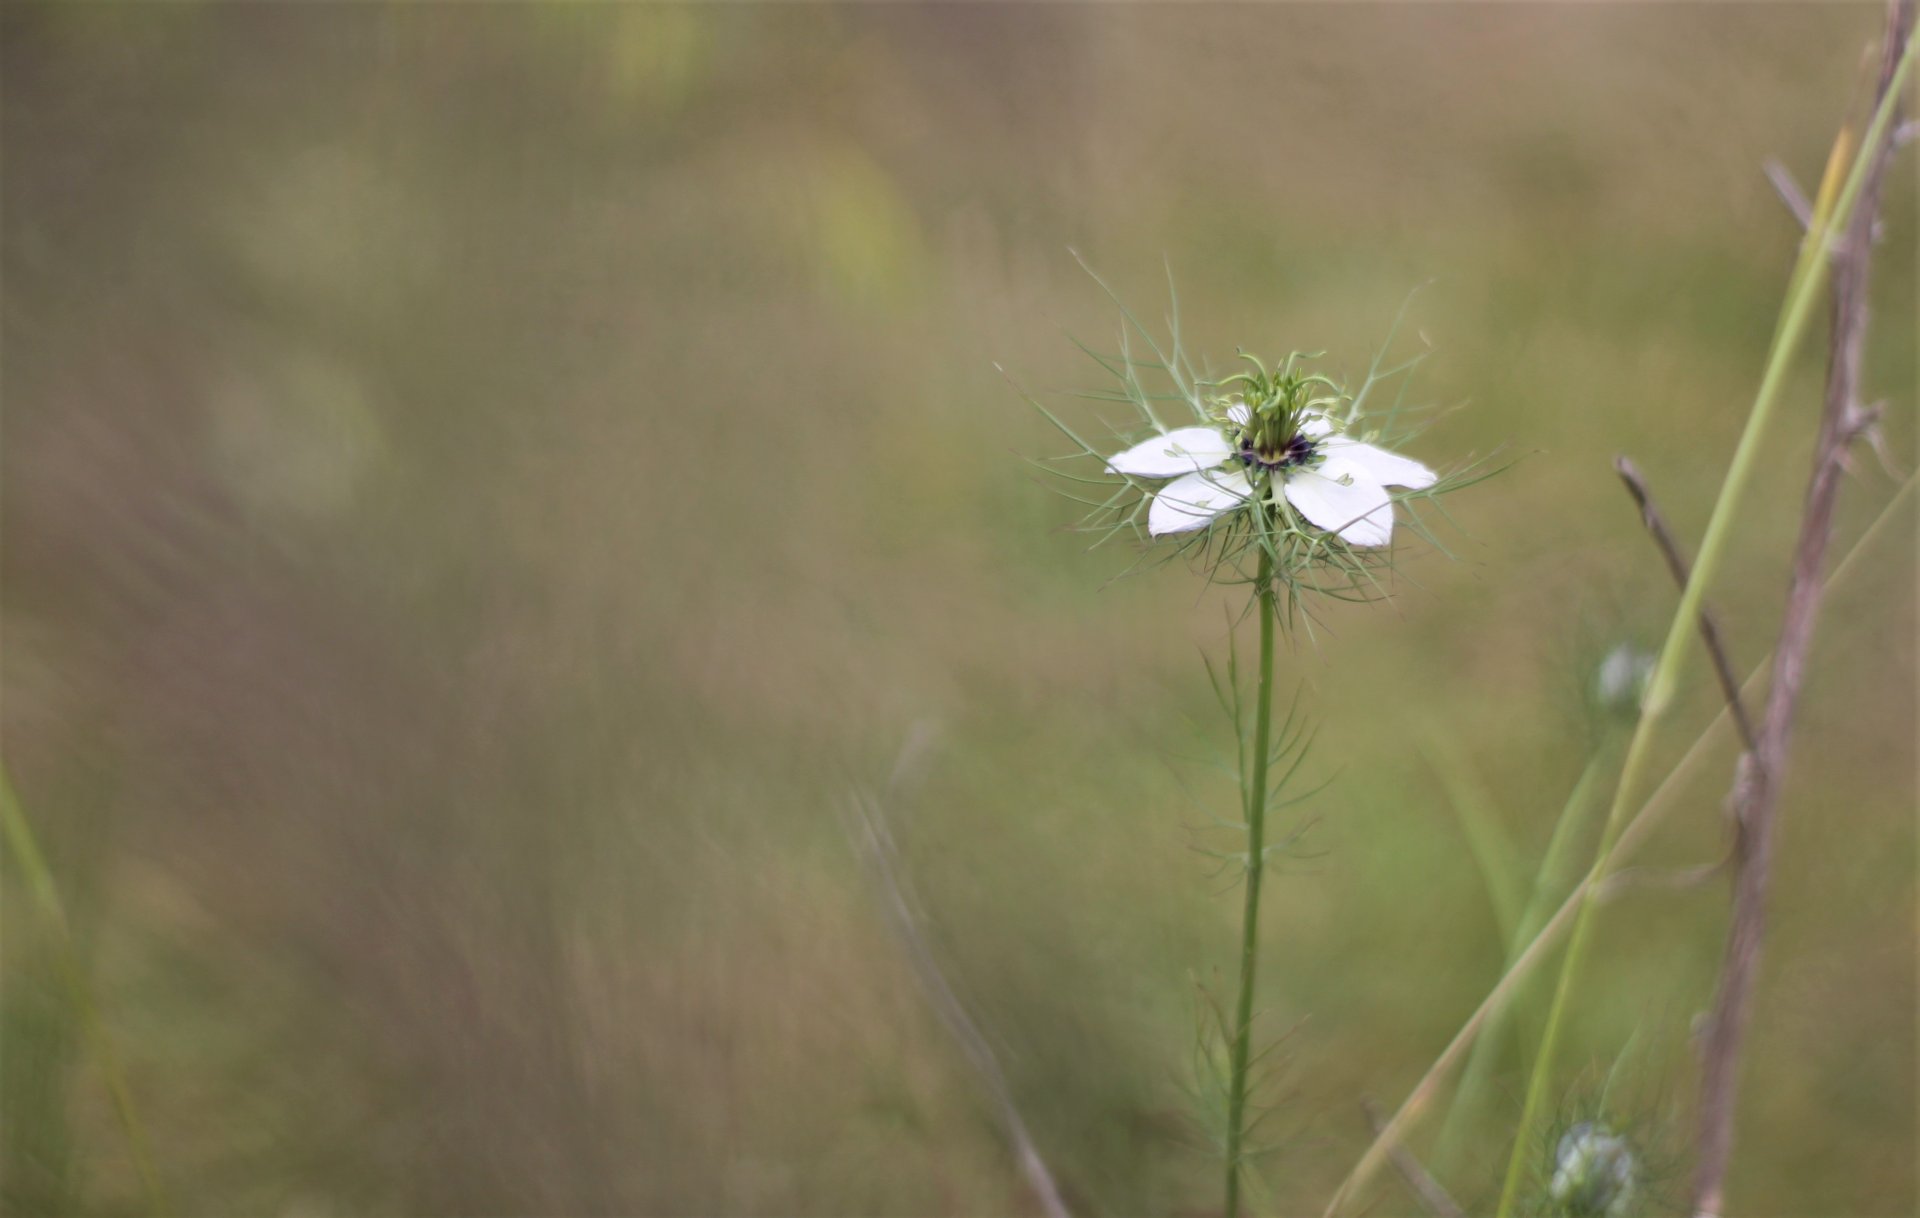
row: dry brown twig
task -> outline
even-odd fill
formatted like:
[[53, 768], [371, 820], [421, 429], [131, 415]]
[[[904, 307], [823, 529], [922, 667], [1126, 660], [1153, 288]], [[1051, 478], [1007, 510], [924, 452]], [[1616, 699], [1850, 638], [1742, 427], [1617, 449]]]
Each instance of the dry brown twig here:
[[[1466, 1218], [1466, 1212], [1403, 1143], [1391, 1142], [1388, 1148], [1388, 1157], [1409, 1188], [1428, 1210], [1439, 1218]], [[1361, 1104], [1368, 1121], [1377, 1137], [1385, 1131], [1385, 1121], [1377, 1104], [1370, 1098], [1363, 1097]]]
[[[888, 822], [885, 798], [856, 790], [848, 807], [848, 831], [867, 863], [880, 890], [888, 919], [931, 1005], [985, 1085], [999, 1113], [1022, 1176], [1047, 1218], [1071, 1218], [1068, 1208], [1015, 1103], [1012, 1090], [993, 1049], [938, 962], [924, 929], [925, 917], [901, 865]], [[885, 797], [895, 796], [932, 747], [933, 731], [927, 723], [915, 723], [886, 786]]]
[[[1857, 398], [1867, 322], [1867, 289], [1873, 230], [1885, 168], [1895, 141], [1890, 137], [1874, 152], [1852, 220], [1833, 250], [1832, 317], [1825, 402], [1765, 712], [1754, 748], [1742, 758], [1729, 800], [1737, 825], [1732, 919], [1719, 987], [1704, 1043], [1693, 1209], [1698, 1218], [1717, 1218], [1723, 1209], [1726, 1172], [1731, 1158], [1740, 1055], [1764, 932], [1780, 791], [1784, 777], [1794, 713], [1807, 672], [1807, 659], [1822, 605], [1822, 571], [1832, 532], [1834, 506], [1849, 447], [1871, 427], [1875, 413], [1859, 406]], [[1891, 0], [1875, 98], [1884, 99], [1913, 22], [1912, 0]]]
[[[1643, 523], [1659, 549], [1676, 584], [1684, 592], [1691, 577], [1690, 567], [1652, 498], [1643, 476], [1631, 460], [1623, 455], [1615, 458], [1615, 469], [1640, 509]], [[1703, 602], [1698, 615], [1698, 628], [1744, 748], [1751, 751], [1756, 743], [1754, 729], [1741, 695], [1739, 681], [1713, 615]]]

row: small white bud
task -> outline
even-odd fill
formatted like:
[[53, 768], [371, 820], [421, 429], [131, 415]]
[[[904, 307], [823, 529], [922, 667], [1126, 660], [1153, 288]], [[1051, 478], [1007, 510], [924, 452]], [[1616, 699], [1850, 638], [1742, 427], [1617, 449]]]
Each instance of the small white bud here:
[[1602, 707], [1610, 712], [1626, 715], [1638, 715], [1655, 663], [1655, 656], [1623, 642], [1608, 653], [1597, 669], [1594, 688], [1597, 700]]
[[1599, 1125], [1585, 1121], [1572, 1127], [1560, 1140], [1555, 1154], [1555, 1169], [1549, 1188], [1549, 1195], [1563, 1213], [1586, 1218], [1618, 1218], [1627, 1213], [1634, 1193], [1635, 1162], [1627, 1142]]

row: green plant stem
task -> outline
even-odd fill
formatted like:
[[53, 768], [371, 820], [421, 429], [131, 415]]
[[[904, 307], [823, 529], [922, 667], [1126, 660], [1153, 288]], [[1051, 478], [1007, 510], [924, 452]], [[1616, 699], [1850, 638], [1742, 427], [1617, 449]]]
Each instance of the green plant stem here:
[[[1508, 973], [1547, 920], [1553, 908], [1574, 882], [1567, 874], [1571, 850], [1582, 834], [1597, 783], [1610, 750], [1604, 745], [1590, 757], [1569, 794], [1553, 830], [1528, 901], [1516, 923], [1508, 943], [1501, 975]], [[1513, 1007], [1493, 1011], [1476, 1039], [1442, 1131], [1438, 1160], [1445, 1165], [1457, 1159], [1465, 1128], [1478, 1109]]]
[[54, 932], [56, 957], [78, 1023], [91, 1050], [122, 1127], [151, 1212], [165, 1215], [169, 1209], [115, 1044], [92, 998], [91, 988], [78, 958], [66, 913], [51, 874], [5, 769], [0, 767], [0, 821], [8, 850], [24, 873], [30, 892]]
[[[1615, 799], [1591, 870], [1586, 877], [1539, 1046], [1534, 1061], [1495, 1218], [1509, 1218], [1527, 1169], [1534, 1125], [1545, 1099], [1573, 982], [1591, 936], [1599, 881], [1604, 878], [1623, 823], [1620, 799]], [[1638, 789], [1652, 732], [1636, 731], [1623, 766], [1618, 790]]]
[[1239, 984], [1230, 1065], [1226, 1144], [1225, 1218], [1238, 1218], [1256, 967], [1259, 913], [1265, 858], [1265, 822], [1271, 725], [1277, 607], [1272, 578], [1272, 559], [1263, 546], [1258, 575], [1260, 627], [1259, 680], [1251, 768], [1243, 793], [1248, 839]]
[[1429, 733], [1422, 748], [1459, 820], [1466, 843], [1480, 872], [1501, 940], [1511, 941], [1516, 933], [1521, 913], [1521, 896], [1516, 878], [1516, 849], [1500, 825], [1490, 798], [1465, 757], [1451, 741], [1436, 731]]
[[1610, 758], [1613, 742], [1608, 742], [1591, 757], [1568, 797], [1551, 837], [1528, 904], [1521, 916], [1519, 932], [1509, 947], [1508, 964], [1512, 962], [1545, 922], [1550, 911], [1571, 887], [1573, 880], [1567, 873], [1573, 860], [1570, 854], [1588, 823], [1588, 810], [1605, 762]]
[[1708, 523], [1697, 561], [1670, 626], [1630, 742], [1599, 847], [1569, 939], [1538, 1054], [1535, 1059], [1495, 1218], [1510, 1218], [1525, 1171], [1534, 1126], [1548, 1086], [1572, 985], [1590, 941], [1596, 892], [1609, 867], [1628, 802], [1638, 788], [1655, 727], [1671, 703], [1708, 587], [1717, 571], [1743, 493], [1757, 467], [1762, 438], [1779, 398], [1788, 371], [1832, 266], [1827, 247], [1831, 234], [1847, 230], [1870, 164], [1884, 136], [1920, 42], [1911, 37], [1865, 135], [1855, 147], [1849, 170], [1831, 208], [1816, 214], [1802, 244], [1754, 403]]

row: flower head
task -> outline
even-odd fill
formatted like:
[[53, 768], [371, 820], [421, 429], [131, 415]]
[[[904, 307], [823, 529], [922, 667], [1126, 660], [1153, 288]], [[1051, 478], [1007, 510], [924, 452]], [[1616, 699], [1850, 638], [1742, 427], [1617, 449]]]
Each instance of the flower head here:
[[1108, 471], [1136, 478], [1170, 480], [1154, 494], [1148, 515], [1148, 532], [1155, 537], [1194, 531], [1252, 504], [1285, 502], [1311, 525], [1362, 549], [1389, 545], [1393, 526], [1392, 496], [1386, 488], [1426, 489], [1438, 478], [1426, 465], [1347, 435], [1326, 408], [1339, 400], [1327, 378], [1295, 374], [1290, 363], [1271, 376], [1262, 370], [1237, 376], [1240, 393], [1211, 403], [1216, 416], [1213, 424], [1177, 428], [1138, 443], [1107, 459]]
[[1594, 682], [1594, 696], [1603, 710], [1630, 718], [1638, 715], [1645, 692], [1656, 662], [1655, 655], [1622, 642], [1607, 653], [1596, 671]]
[[1548, 1190], [1551, 1199], [1563, 1214], [1587, 1218], [1617, 1218], [1626, 1213], [1633, 1200], [1636, 1170], [1635, 1159], [1625, 1139], [1590, 1121], [1574, 1125], [1562, 1136], [1556, 1149], [1554, 1171]]

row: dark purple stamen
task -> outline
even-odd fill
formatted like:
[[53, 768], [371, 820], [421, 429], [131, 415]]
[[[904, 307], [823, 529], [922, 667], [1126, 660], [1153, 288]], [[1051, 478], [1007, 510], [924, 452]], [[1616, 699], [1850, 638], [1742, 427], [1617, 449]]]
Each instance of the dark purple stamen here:
[[1276, 451], [1266, 450], [1256, 446], [1250, 433], [1244, 431], [1239, 438], [1239, 458], [1247, 467], [1256, 467], [1271, 471], [1303, 466], [1315, 458], [1317, 447], [1315, 441], [1303, 433], [1296, 433]]

